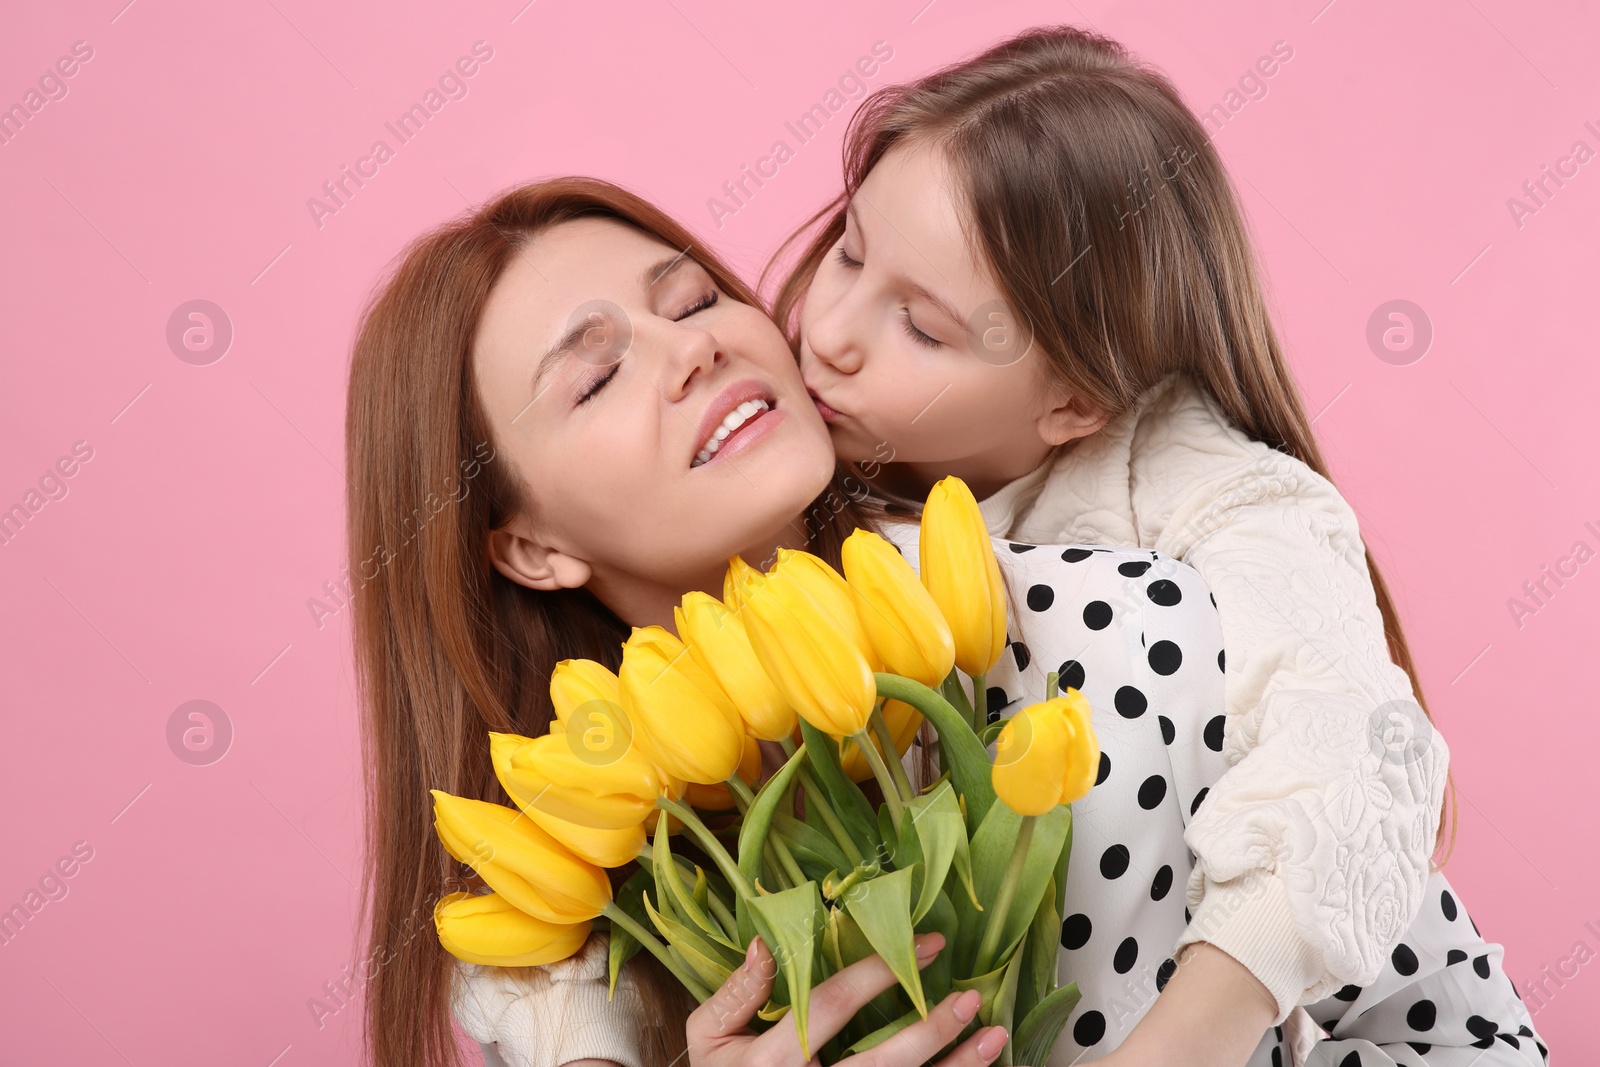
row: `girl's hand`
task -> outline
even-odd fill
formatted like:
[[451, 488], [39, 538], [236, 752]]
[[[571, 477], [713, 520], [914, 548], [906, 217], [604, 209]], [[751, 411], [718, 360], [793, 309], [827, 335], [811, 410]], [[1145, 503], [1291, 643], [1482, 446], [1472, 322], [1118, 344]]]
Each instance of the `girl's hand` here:
[[[687, 1038], [690, 1067], [800, 1067], [820, 1064], [815, 1054], [808, 1061], [801, 1053], [797, 1030], [790, 1018], [758, 1035], [746, 1025], [769, 998], [778, 965], [759, 937], [753, 940], [745, 962], [714, 995], [688, 1016]], [[849, 1058], [853, 1067], [918, 1067], [956, 1036], [976, 1014], [981, 996], [974, 990], [949, 995], [920, 1020], [875, 1047]], [[808, 1044], [814, 1051], [835, 1035], [875, 996], [893, 986], [896, 980], [887, 964], [875, 954], [841, 970], [811, 991]], [[1007, 1037], [1004, 1026], [981, 1027], [940, 1063], [940, 1067], [984, 1067], [1000, 1053]], [[915, 938], [919, 966], [927, 966], [945, 944], [942, 934], [930, 933]]]

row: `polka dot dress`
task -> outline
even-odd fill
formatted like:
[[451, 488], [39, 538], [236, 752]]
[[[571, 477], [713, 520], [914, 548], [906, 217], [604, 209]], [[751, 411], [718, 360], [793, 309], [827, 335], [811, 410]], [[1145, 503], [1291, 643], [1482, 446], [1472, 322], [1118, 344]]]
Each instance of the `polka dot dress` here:
[[[1089, 701], [1102, 755], [1095, 788], [1074, 806], [1074, 838], [1060, 942], [1059, 977], [1077, 983], [1084, 994], [1050, 1056], [1049, 1067], [1101, 1059], [1124, 1040], [1177, 969], [1170, 952], [1188, 923], [1184, 889], [1195, 861], [1183, 840], [1184, 827], [1204, 803], [1208, 788], [1226, 773], [1222, 634], [1214, 601], [1204, 581], [1188, 566], [1149, 550], [1090, 546], [1036, 546], [997, 540], [996, 549], [1012, 603], [1009, 647], [985, 680], [991, 721], [1042, 698], [1047, 672], [1059, 671], [1060, 686], [1078, 688]], [[1408, 1064], [1543, 1064], [1544, 1050], [1500, 962], [1501, 948], [1482, 941], [1443, 876], [1435, 872], [1429, 885], [1430, 901], [1379, 978], [1367, 987], [1348, 987], [1306, 1010], [1332, 1036], [1318, 1045], [1310, 1061], [1320, 1067]], [[1290, 1044], [1282, 1027], [1273, 1027], [1248, 1061], [1251, 1067], [1291, 1067]], [[916, 529], [895, 527], [890, 535], [915, 565]]]

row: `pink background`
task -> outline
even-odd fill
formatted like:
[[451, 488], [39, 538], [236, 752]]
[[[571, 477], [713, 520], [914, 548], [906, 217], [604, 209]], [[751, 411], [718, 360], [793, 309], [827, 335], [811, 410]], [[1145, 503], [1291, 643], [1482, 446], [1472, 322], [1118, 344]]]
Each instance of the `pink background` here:
[[[346, 612], [315, 623], [307, 603], [343, 564], [342, 409], [356, 311], [380, 269], [409, 237], [512, 183], [562, 172], [596, 173], [646, 191], [748, 270], [836, 186], [843, 113], [803, 147], [784, 129], [880, 39], [894, 50], [870, 85], [913, 77], [1027, 25], [1066, 18], [1100, 27], [1168, 71], [1197, 110], [1211, 107], [1280, 39], [1294, 55], [1216, 135], [1259, 240], [1281, 326], [1319, 435], [1398, 596], [1438, 722], [1450, 741], [1464, 819], [1449, 873], [1519, 984], [1561, 966], [1579, 941], [1600, 950], [1600, 865], [1593, 844], [1600, 561], [1589, 562], [1519, 627], [1506, 601], [1581, 540], [1600, 551], [1599, 380], [1593, 317], [1600, 210], [1600, 161], [1588, 163], [1519, 227], [1506, 201], [1581, 140], [1600, 151], [1599, 19], [1576, 1], [1530, 8], [1505, 0], [1426, 0], [1401, 11], [1370, 1], [959, 4], [954, 0], [768, 6], [709, 2], [326, 5], [294, 0], [229, 5], [113, 0], [15, 7], [0, 39], [0, 105], [16, 101], [79, 39], [94, 55], [0, 152], [6, 254], [0, 264], [0, 509], [19, 502], [78, 440], [94, 453], [0, 553], [5, 718], [0, 800], [8, 814], [0, 871], [0, 909], [18, 903], [79, 840], [94, 854], [0, 954], [4, 1062], [351, 1064], [361, 1036], [354, 1003], [318, 1023], [309, 1004], [359, 956], [351, 926], [360, 868], [358, 744]], [[377, 139], [479, 39], [494, 58], [336, 214], [316, 225], [306, 202]], [[1560, 1058], [1599, 1050], [1600, 961], [1570, 976], [1534, 1019]], [[1426, 357], [1402, 366], [1379, 360], [1365, 339], [1373, 309], [1397, 297], [1421, 305], [1435, 333]], [[220, 304], [235, 332], [224, 358], [200, 367], [176, 358], [165, 337], [169, 315], [193, 298]], [[225, 757], [206, 766], [181, 762], [167, 740], [173, 710], [196, 698], [221, 707], [234, 733]], [[797, 155], [719, 230], [706, 201], [782, 137]]]

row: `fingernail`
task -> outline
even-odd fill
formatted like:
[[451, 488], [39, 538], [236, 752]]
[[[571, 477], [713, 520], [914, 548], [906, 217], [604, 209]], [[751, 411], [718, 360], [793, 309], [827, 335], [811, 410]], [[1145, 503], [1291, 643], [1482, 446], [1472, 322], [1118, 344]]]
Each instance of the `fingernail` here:
[[965, 1023], [971, 1020], [976, 1014], [981, 1003], [981, 994], [976, 990], [967, 990], [958, 997], [953, 1006], [953, 1013], [960, 1022]]
[[756, 939], [753, 937], [747, 948], [745, 959], [746, 966], [753, 965], [756, 959], [757, 949]]
[[916, 954], [918, 959], [924, 961], [930, 959], [938, 953], [944, 945], [944, 939], [942, 934], [935, 932], [919, 936], [916, 940]]
[[1006, 1029], [1002, 1026], [995, 1026], [978, 1039], [977, 1050], [980, 1056], [987, 1060], [997, 1055], [1004, 1046], [1007, 1036]]

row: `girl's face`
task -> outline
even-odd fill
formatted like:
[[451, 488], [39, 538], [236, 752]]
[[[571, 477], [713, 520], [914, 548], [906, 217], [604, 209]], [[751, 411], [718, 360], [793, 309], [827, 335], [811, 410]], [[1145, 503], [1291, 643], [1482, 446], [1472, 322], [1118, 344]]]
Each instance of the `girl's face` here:
[[473, 374], [500, 453], [512, 462], [523, 486], [527, 510], [491, 536], [490, 558], [508, 578], [538, 589], [587, 587], [630, 624], [671, 623], [671, 607], [690, 588], [720, 592], [727, 559], [737, 553], [761, 561], [779, 544], [804, 544], [804, 529], [795, 519], [827, 485], [836, 461], [823, 423], [809, 399], [782, 334], [763, 311], [729, 298], [693, 258], [625, 224], [606, 219], [580, 219], [555, 226], [532, 240], [512, 261], [491, 292], [474, 343]]
[[801, 311], [801, 366], [806, 386], [827, 423], [839, 457], [856, 463], [892, 454], [922, 490], [948, 473], [962, 477], [980, 498], [1040, 465], [1054, 445], [1097, 429], [1047, 378], [1043, 354], [1033, 349], [1029, 332], [1017, 325], [987, 267], [974, 254], [963, 229], [958, 188], [941, 152], [923, 140], [893, 147], [870, 172], [849, 204], [843, 237], [817, 269]]

